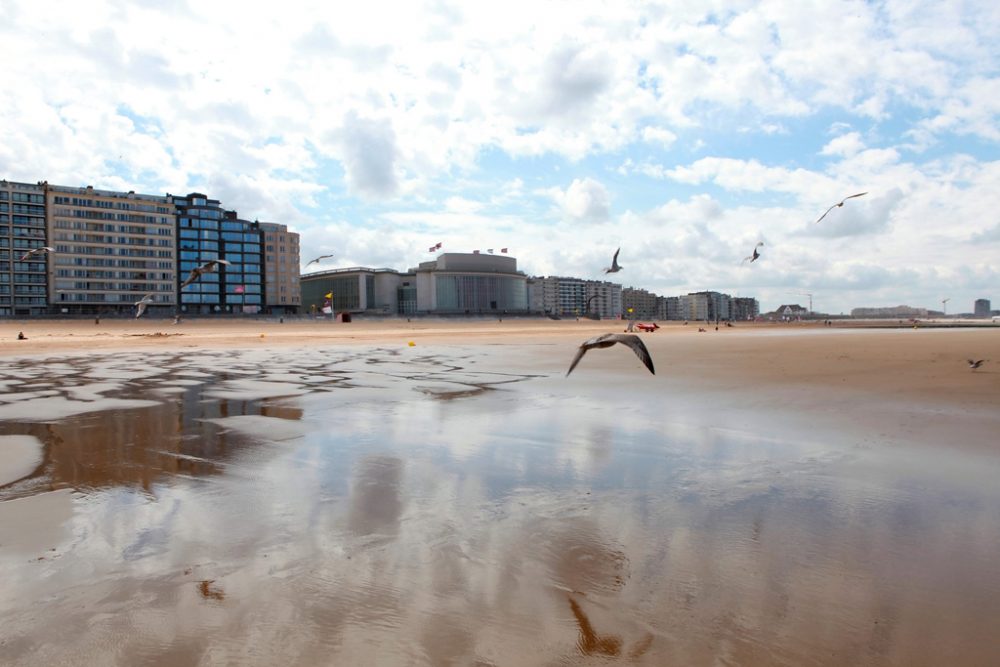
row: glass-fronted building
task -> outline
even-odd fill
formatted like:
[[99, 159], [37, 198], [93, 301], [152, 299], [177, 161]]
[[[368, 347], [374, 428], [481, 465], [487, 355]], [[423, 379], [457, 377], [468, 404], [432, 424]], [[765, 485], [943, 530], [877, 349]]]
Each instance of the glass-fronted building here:
[[23, 262], [19, 259], [26, 251], [46, 245], [46, 203], [44, 183], [32, 184], [5, 181], [0, 181], [0, 315], [28, 315], [45, 313], [48, 309], [47, 290], [47, 266], [51, 260], [47, 254], [38, 254]]
[[526, 275], [516, 269], [516, 259], [512, 257], [466, 253], [444, 253], [435, 260], [421, 263], [416, 269], [410, 271], [416, 275], [417, 299], [417, 310], [421, 312], [447, 314], [522, 313], [528, 310]]
[[200, 193], [192, 193], [184, 197], [171, 197], [177, 213], [178, 273], [178, 288], [194, 268], [210, 260], [221, 259], [228, 261], [230, 265], [219, 265], [217, 271], [203, 274], [198, 280], [180, 290], [179, 297], [180, 312], [190, 314], [231, 313], [258, 313], [263, 303], [263, 260], [261, 232], [258, 223], [239, 219], [235, 211], [225, 211], [218, 200], [210, 199]]

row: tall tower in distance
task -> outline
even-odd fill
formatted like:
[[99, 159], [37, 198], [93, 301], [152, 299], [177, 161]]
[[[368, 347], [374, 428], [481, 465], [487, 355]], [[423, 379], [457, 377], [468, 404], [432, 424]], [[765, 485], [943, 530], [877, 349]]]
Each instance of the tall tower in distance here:
[[977, 299], [974, 303], [974, 316], [978, 318], [988, 318], [991, 314], [991, 303], [989, 299]]

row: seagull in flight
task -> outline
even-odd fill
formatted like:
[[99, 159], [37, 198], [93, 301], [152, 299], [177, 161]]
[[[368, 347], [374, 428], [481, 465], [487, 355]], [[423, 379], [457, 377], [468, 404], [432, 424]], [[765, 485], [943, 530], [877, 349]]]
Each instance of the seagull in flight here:
[[762, 242], [758, 242], [755, 246], [751, 255], [748, 256], [743, 259], [743, 263], [748, 261], [752, 263], [758, 259], [760, 255], [757, 248], [761, 247], [765, 244]]
[[334, 257], [334, 255], [330, 254], [326, 254], [328, 255], [322, 255], [308, 262], [305, 266], [307, 267], [312, 264], [315, 263], [319, 263], [321, 260]]
[[986, 359], [981, 359], [979, 360], [967, 359], [970, 369], [974, 370], [977, 369], [988, 360]]
[[619, 266], [617, 261], [620, 249], [619, 247], [614, 254], [612, 263], [611, 267], [604, 269], [604, 274], [611, 273], [615, 273], [620, 271], [623, 267]]
[[28, 258], [41, 253], [50, 253], [55, 252], [55, 248], [47, 246], [37, 248], [33, 249], [26, 252], [21, 256], [19, 261], [23, 262], [27, 260]]
[[572, 372], [587, 351], [591, 349], [610, 347], [617, 343], [621, 343], [631, 348], [636, 355], [653, 375], [655, 373], [652, 360], [647, 349], [639, 336], [632, 334], [609, 334], [600, 335], [590, 339], [581, 344], [567, 372], [567, 376]]
[[137, 309], [135, 317], [137, 319], [141, 317], [144, 313], [146, 309], [148, 304], [154, 303], [154, 299], [152, 293], [146, 295], [139, 301], [134, 303]]
[[228, 261], [223, 259], [217, 259], [215, 260], [211, 260], [193, 269], [186, 280], [181, 285], [180, 289], [182, 289], [199, 278], [204, 274], [214, 272], [217, 270], [219, 264], [228, 265], [232, 264]]
[[847, 200], [853, 198], [860, 197], [869, 193], [865, 192], [856, 194], [846, 197], [839, 202], [829, 207], [816, 221], [817, 223], [821, 221], [829, 212], [838, 207], [842, 207]]

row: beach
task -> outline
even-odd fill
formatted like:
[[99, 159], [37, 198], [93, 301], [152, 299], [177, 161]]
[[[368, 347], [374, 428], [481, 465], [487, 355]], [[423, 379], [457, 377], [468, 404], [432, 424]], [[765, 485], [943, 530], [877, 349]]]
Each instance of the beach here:
[[[891, 665], [990, 664], [1000, 603], [1000, 489], [1000, 328], [859, 328], [808, 323], [715, 325], [670, 323], [641, 336], [655, 364], [655, 376], [623, 345], [588, 352], [570, 376], [565, 374], [579, 344], [591, 336], [625, 329], [621, 321], [523, 319], [331, 321], [262, 319], [237, 321], [185, 320], [30, 321], [0, 323], [0, 560], [8, 582], [0, 593], [0, 661], [4, 664], [222, 664], [521, 665], [586, 664]], [[972, 371], [967, 358], [991, 360]]]

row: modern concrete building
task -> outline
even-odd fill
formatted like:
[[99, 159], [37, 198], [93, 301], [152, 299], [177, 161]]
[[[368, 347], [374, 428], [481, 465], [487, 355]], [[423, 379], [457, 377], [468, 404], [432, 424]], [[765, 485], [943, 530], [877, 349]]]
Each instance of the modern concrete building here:
[[177, 269], [176, 264], [176, 234], [174, 210], [168, 197], [100, 190], [90, 187], [73, 187], [45, 185], [49, 243], [56, 251], [49, 259], [49, 300], [53, 309], [66, 314], [83, 313], [134, 312], [134, 303], [151, 293], [154, 303], [147, 308], [151, 313], [160, 310], [172, 310], [176, 302]]
[[225, 211], [218, 200], [210, 199], [200, 193], [191, 193], [184, 197], [169, 197], [176, 208], [176, 219], [179, 250], [179, 273], [176, 290], [194, 267], [213, 259], [225, 259], [229, 264], [212, 273], [207, 273], [180, 291], [180, 310], [184, 313], [204, 314], [213, 313], [257, 313], [263, 307], [263, 259], [261, 233], [258, 223], [240, 219], [234, 211]]
[[332, 269], [303, 275], [300, 282], [302, 295], [301, 299], [302, 311], [310, 313], [319, 313], [328, 300], [334, 312], [366, 313], [383, 315], [412, 314], [417, 311], [416, 278], [413, 273], [403, 273], [387, 268], [351, 267], [353, 268]]
[[748, 297], [735, 297], [730, 300], [730, 316], [733, 321], [743, 321], [754, 320], [759, 314], [759, 303], [756, 299]]
[[680, 297], [659, 297], [657, 302], [658, 308], [658, 318], [664, 320], [680, 320], [684, 319], [682, 309]]
[[42, 314], [48, 312], [47, 268], [52, 259], [47, 253], [37, 254], [22, 262], [20, 258], [30, 250], [47, 245], [47, 236], [45, 183], [30, 184], [1, 180], [0, 185], [0, 316]]
[[974, 316], [978, 318], [986, 318], [991, 316], [991, 303], [989, 299], [977, 299], [974, 303]]
[[659, 317], [658, 296], [642, 288], [627, 287], [622, 289], [622, 296], [623, 316], [632, 319], [656, 319]]
[[286, 225], [264, 222], [259, 222], [259, 228], [263, 236], [264, 276], [264, 309], [272, 314], [293, 314], [298, 312], [301, 304], [300, 271], [300, 252], [299, 233], [289, 232]]
[[907, 318], [928, 317], [929, 313], [927, 309], [910, 307], [903, 305], [893, 307], [865, 307], [852, 309], [851, 314], [851, 318], [864, 319], [895, 318]]
[[469, 253], [443, 253], [434, 260], [422, 263], [410, 272], [416, 276], [417, 312], [448, 314], [522, 313], [528, 312], [526, 276], [516, 268], [516, 259], [512, 257]]
[[557, 276], [530, 278], [529, 298], [531, 311], [561, 316], [582, 316], [589, 315], [607, 319], [620, 317], [622, 310], [622, 290], [621, 285], [609, 282]]

